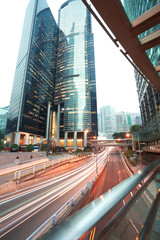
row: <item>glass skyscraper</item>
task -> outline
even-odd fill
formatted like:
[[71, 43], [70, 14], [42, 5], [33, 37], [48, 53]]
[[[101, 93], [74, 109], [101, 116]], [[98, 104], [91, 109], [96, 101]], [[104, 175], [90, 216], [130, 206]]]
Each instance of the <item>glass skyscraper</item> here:
[[101, 132], [103, 135], [104, 136], [108, 138], [106, 139], [113, 139], [113, 135], [116, 131], [117, 132], [116, 115], [115, 109], [112, 106], [108, 105], [106, 106], [104, 106], [100, 108], [100, 112], [101, 128]]
[[67, 0], [61, 7], [59, 11], [59, 19], [57, 24], [45, 0], [30, 0], [26, 13], [16, 69], [12, 91], [9, 111], [7, 125], [7, 140], [12, 143], [23, 144], [41, 142], [43, 138], [48, 138], [48, 133], [51, 138], [57, 139], [57, 145], [74, 147], [74, 149], [86, 145], [86, 130], [88, 130], [91, 136], [98, 134], [97, 129], [97, 114], [96, 91], [95, 69], [94, 50], [94, 41], [91, 24], [91, 15], [81, 0]]
[[61, 7], [59, 11], [59, 27], [60, 31], [58, 39], [57, 64], [57, 70], [55, 94], [55, 102], [59, 107], [59, 113], [58, 113], [60, 121], [60, 137], [65, 138], [65, 143], [67, 140], [67, 136], [76, 139], [77, 137], [82, 139], [82, 137], [86, 129], [90, 131], [90, 136], [97, 135], [97, 115], [96, 92], [95, 70], [94, 51], [94, 42], [91, 25], [91, 14], [82, 2], [81, 0], [67, 0]]
[[56, 71], [56, 53], [57, 47], [58, 27], [48, 6], [46, 0], [31, 0], [26, 11], [26, 13], [22, 35], [18, 58], [16, 68], [12, 91], [10, 105], [9, 109], [7, 126], [6, 130], [7, 134], [7, 140], [18, 144], [33, 143], [37, 141], [41, 141], [42, 138], [46, 136], [47, 114], [48, 102], [51, 102], [51, 108], [53, 108], [54, 91], [54, 86]]
[[[151, 143], [159, 140], [160, 138], [160, 94], [155, 91], [142, 77], [137, 71], [135, 71], [135, 75], [139, 101], [141, 115], [143, 130], [141, 134], [141, 138], [143, 141]], [[160, 1], [158, 0], [152, 0], [154, 1], [146, 0], [147, 1], [141, 0], [124, 0], [124, 6], [127, 14], [131, 22], [155, 6], [160, 3]], [[150, 48], [145, 51], [148, 57], [152, 63], [154, 67], [156, 67], [160, 65], [160, 45]], [[158, 24], [151, 28], [150, 28], [138, 35], [138, 37], [141, 41], [145, 37], [150, 37], [150, 34], [154, 32], [156, 35], [156, 31], [160, 29], [160, 24]], [[160, 72], [157, 73], [160, 74]]]
[[5, 130], [6, 129], [6, 125], [8, 114], [8, 107], [9, 106], [0, 108], [0, 130]]

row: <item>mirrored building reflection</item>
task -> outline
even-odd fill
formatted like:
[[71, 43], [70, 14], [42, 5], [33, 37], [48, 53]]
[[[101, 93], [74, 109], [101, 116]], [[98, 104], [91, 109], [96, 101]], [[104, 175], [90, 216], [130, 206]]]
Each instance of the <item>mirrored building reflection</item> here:
[[[142, 123], [143, 130], [140, 137], [143, 141], [149, 144], [160, 144], [160, 94], [154, 90], [135, 69], [135, 75], [138, 95], [141, 115]], [[149, 1], [149, 0], [145, 1], [139, 0], [124, 0], [124, 6], [127, 14], [131, 22], [133, 21], [146, 12], [150, 10], [154, 7], [159, 4], [158, 0]], [[144, 51], [155, 68], [160, 65], [160, 44], [150, 48], [149, 47]], [[156, 34], [159, 29], [160, 31], [160, 24], [157, 24], [152, 27], [148, 27], [148, 29], [138, 35], [138, 39], [142, 40], [147, 37], [149, 39], [152, 33]], [[160, 75], [160, 72], [157, 73]]]
[[59, 19], [57, 24], [47, 3], [45, 0], [30, 0], [26, 13], [19, 52], [11, 96], [6, 132], [6, 136], [8, 144], [16, 143], [19, 145], [40, 143], [49, 137], [56, 140], [57, 145], [74, 148], [75, 151], [78, 147], [82, 147], [86, 146], [87, 132], [90, 137], [98, 134], [97, 127], [97, 114], [96, 91], [95, 69], [94, 50], [94, 41], [91, 23], [91, 15], [83, 4], [81, 0], [67, 0], [61, 7], [59, 11]]
[[22, 35], [18, 58], [17, 63], [13, 85], [7, 124], [7, 138], [12, 142], [10, 143], [24, 144], [40, 142], [46, 135], [47, 112], [48, 102], [51, 102], [51, 108], [54, 108], [53, 104], [54, 94], [54, 87], [56, 68], [56, 53], [57, 47], [58, 27], [48, 6], [46, 1], [42, 0], [31, 0], [26, 11], [26, 13]]
[[76, 150], [76, 141], [79, 148], [84, 145], [83, 140], [85, 138], [86, 130], [88, 130], [90, 137], [97, 135], [97, 114], [96, 91], [95, 69], [94, 50], [94, 42], [91, 24], [91, 14], [80, 0], [73, 0], [75, 1], [67, 0], [61, 7], [59, 11], [59, 27], [60, 31], [58, 39], [57, 64], [57, 70], [55, 94], [55, 104], [58, 104], [58, 118], [60, 122], [60, 128], [59, 135], [61, 139], [65, 139], [63, 145], [67, 147], [67, 142], [74, 138], [74, 146]]

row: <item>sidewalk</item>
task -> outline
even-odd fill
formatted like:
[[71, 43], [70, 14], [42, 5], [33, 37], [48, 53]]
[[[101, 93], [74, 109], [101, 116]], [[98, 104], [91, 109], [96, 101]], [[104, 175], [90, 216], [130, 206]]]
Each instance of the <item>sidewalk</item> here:
[[25, 163], [18, 165], [10, 167], [5, 168], [0, 170], [0, 176], [1, 176], [12, 173], [13, 172], [19, 171], [23, 169], [27, 168], [40, 164], [44, 163], [50, 160], [47, 159], [49, 158], [44, 158], [44, 159], [32, 161], [32, 162]]
[[126, 156], [122, 155], [122, 156], [126, 163], [128, 167], [133, 174], [139, 171], [139, 169], [140, 171], [142, 167], [142, 169], [146, 166], [143, 164], [139, 164], [136, 166], [132, 166], [132, 165], [128, 160]]

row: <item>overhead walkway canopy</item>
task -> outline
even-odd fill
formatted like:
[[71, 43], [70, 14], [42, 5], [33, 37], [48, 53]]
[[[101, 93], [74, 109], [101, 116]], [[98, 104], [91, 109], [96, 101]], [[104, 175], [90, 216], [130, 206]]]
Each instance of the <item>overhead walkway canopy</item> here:
[[[112, 40], [120, 50], [122, 53], [130, 62], [148, 83], [154, 87], [160, 93], [160, 76], [158, 72], [160, 71], [160, 66], [154, 66], [153, 64], [147, 55], [146, 50], [147, 50], [160, 44], [160, 30], [156, 30], [145, 37], [141, 39], [138, 38], [138, 35], [160, 23], [160, 4], [158, 4], [154, 7], [140, 16], [131, 23], [120, 0], [91, 0], [91, 6], [89, 5], [87, 0], [82, 0], [87, 7], [92, 13], [97, 20]], [[113, 34], [113, 36], [107, 29], [106, 24]]]

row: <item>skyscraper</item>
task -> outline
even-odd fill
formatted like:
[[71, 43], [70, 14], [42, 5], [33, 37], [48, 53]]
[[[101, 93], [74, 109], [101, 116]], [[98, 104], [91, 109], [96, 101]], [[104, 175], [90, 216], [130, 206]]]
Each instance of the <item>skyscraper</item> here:
[[31, 0], [26, 11], [26, 14], [23, 29], [19, 51], [11, 97], [6, 131], [7, 133], [6, 137], [8, 142], [20, 144], [27, 144], [41, 141], [43, 137], [46, 137], [47, 125], [47, 114], [48, 102], [51, 102], [51, 108], [53, 108], [54, 91], [54, 86], [56, 71], [56, 53], [57, 47], [58, 27], [48, 6], [46, 0]]
[[81, 0], [67, 0], [61, 7], [59, 11], [59, 20], [57, 25], [51, 12], [45, 0], [30, 0], [26, 13], [20, 47], [15, 74], [7, 123], [7, 133], [6, 137], [8, 142], [20, 144], [24, 144], [41, 142], [43, 138], [48, 138], [48, 136], [57, 140], [57, 145], [74, 147], [75, 151], [78, 147], [86, 146], [87, 134], [87, 129], [90, 133], [90, 136], [97, 135], [97, 115], [96, 92], [95, 70], [94, 49], [94, 44], [91, 23], [91, 14], [84, 5]]
[[6, 125], [8, 114], [8, 106], [6, 107], [0, 108], [0, 130], [5, 130], [6, 129]]
[[107, 106], [101, 107], [100, 110], [101, 127], [101, 133], [104, 133], [102, 134], [108, 138], [106, 139], [111, 139], [113, 138], [113, 134], [116, 132], [117, 132], [116, 115], [115, 109], [111, 106], [109, 105]]
[[[156, 141], [160, 139], [160, 94], [157, 93], [142, 77], [139, 73], [135, 71], [135, 75], [138, 94], [142, 123], [143, 130], [140, 138], [147, 142], [152, 142]], [[124, 0], [124, 6], [130, 21], [133, 21], [144, 13], [149, 10], [155, 6], [160, 2], [158, 1], [152, 1], [132, 0]], [[146, 50], [146, 54], [152, 63], [154, 67], [156, 67], [160, 65], [160, 45], [158, 45], [153, 47]], [[160, 29], [160, 24], [158, 24], [151, 28], [150, 28], [138, 35], [139, 39], [144, 39], [142, 38], [147, 36], [149, 39], [150, 37], [153, 32], [156, 36], [156, 31]]]
[[[64, 145], [67, 146], [67, 139], [74, 139], [74, 146], [76, 150], [76, 141], [81, 147], [82, 145], [83, 134], [85, 136], [87, 129], [90, 133], [90, 136], [97, 135], [97, 114], [96, 91], [95, 71], [94, 50], [94, 46], [91, 22], [91, 14], [82, 2], [81, 0], [67, 0], [61, 7], [59, 11], [59, 28], [60, 30], [58, 40], [57, 63], [57, 70], [55, 94], [55, 102], [58, 106], [58, 120], [57, 124], [59, 124], [60, 128], [57, 138], [65, 139]], [[77, 142], [77, 136], [79, 140], [79, 142]], [[85, 142], [86, 137], [84, 137]]]

